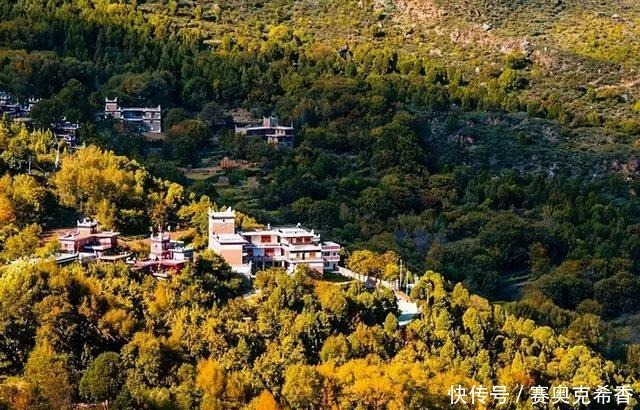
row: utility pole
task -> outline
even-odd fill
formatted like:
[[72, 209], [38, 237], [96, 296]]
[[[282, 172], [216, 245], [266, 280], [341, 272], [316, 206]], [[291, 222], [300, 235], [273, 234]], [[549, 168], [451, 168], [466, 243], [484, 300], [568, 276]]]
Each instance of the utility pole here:
[[55, 163], [55, 169], [58, 169], [60, 160], [60, 146], [61, 145], [57, 144], [56, 156]]
[[402, 288], [402, 259], [400, 259], [400, 264], [399, 281], [398, 290], [401, 290]]
[[408, 296], [409, 294], [409, 278], [407, 274], [406, 283], [406, 290], [405, 292]]

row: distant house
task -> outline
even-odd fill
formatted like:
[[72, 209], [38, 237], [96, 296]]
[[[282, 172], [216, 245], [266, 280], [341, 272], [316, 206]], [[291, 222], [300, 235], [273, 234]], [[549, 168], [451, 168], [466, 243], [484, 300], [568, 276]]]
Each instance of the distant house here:
[[253, 268], [281, 267], [293, 273], [297, 266], [305, 265], [314, 270], [321, 273], [325, 271], [337, 271], [340, 258], [340, 245], [333, 242], [321, 242], [320, 237], [312, 230], [308, 230], [300, 226], [290, 227], [272, 227], [268, 225], [267, 229], [243, 232], [235, 232], [235, 212], [230, 208], [219, 212], [209, 211], [209, 247], [222, 257], [234, 270], [246, 276], [250, 276]]
[[154, 235], [153, 233], [150, 238], [150, 259], [154, 261], [174, 261], [178, 263], [185, 263], [193, 260], [194, 252], [194, 248], [187, 245], [182, 241], [171, 240], [169, 234], [161, 231]]
[[17, 101], [9, 93], [0, 91], [0, 116], [6, 115], [13, 119], [26, 118], [28, 117], [32, 107], [40, 100], [34, 99], [29, 99], [28, 103], [24, 104]]
[[104, 113], [106, 117], [116, 119], [135, 127], [137, 131], [143, 132], [156, 133], [162, 132], [162, 121], [161, 106], [153, 107], [121, 107], [118, 103], [118, 98], [111, 99], [105, 98], [105, 106]]
[[279, 148], [293, 148], [294, 130], [293, 126], [285, 126], [279, 125], [278, 118], [273, 116], [269, 117], [264, 117], [263, 120], [262, 125], [258, 126], [236, 127], [236, 133], [243, 134], [249, 136], [254, 136], [262, 138], [266, 142], [276, 146]]
[[[33, 107], [41, 100], [39, 99], [31, 98], [25, 103], [18, 102], [7, 92], [0, 91], [0, 116], [5, 115], [17, 121], [28, 121]], [[52, 132], [58, 141], [62, 141], [72, 146], [77, 143], [78, 136], [79, 124], [70, 122], [64, 118], [59, 122], [51, 124]]]
[[80, 125], [77, 123], [73, 123], [69, 121], [64, 120], [52, 126], [52, 131], [54, 135], [58, 141], [63, 141], [69, 145], [74, 146], [78, 143], [78, 133], [80, 129]]
[[167, 272], [178, 272], [189, 262], [193, 261], [195, 252], [193, 247], [185, 245], [184, 241], [179, 241], [171, 240], [169, 234], [161, 230], [156, 234], [152, 234], [150, 238], [150, 251], [149, 260], [139, 261], [134, 264], [134, 268], [163, 275]]
[[68, 255], [77, 255], [78, 259], [96, 259], [101, 261], [112, 262], [118, 260], [124, 260], [129, 254], [117, 253], [117, 241], [120, 233], [113, 231], [100, 231], [96, 221], [86, 218], [82, 221], [78, 221], [76, 230], [66, 232], [58, 236], [58, 240], [60, 245], [60, 253]]

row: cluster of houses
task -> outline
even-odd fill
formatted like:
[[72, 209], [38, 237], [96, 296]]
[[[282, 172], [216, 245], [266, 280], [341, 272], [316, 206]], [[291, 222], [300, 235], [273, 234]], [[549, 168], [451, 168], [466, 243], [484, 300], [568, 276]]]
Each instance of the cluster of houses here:
[[[113, 118], [121, 121], [137, 132], [162, 133], [162, 109], [160, 105], [156, 107], [124, 107], [120, 106], [117, 97], [113, 99], [106, 98], [105, 103], [104, 114], [105, 118]], [[261, 125], [250, 125], [240, 126], [236, 125], [235, 132], [249, 136], [260, 138], [267, 143], [271, 144], [279, 148], [293, 148], [294, 130], [293, 126], [286, 126], [280, 125], [277, 117], [272, 116], [268, 117], [264, 117]]]
[[[135, 132], [162, 133], [162, 109], [161, 105], [154, 107], [123, 107], [119, 104], [117, 96], [113, 99], [105, 98], [104, 111], [97, 115], [101, 118], [112, 118], [120, 121]], [[242, 126], [236, 125], [235, 130], [238, 133], [258, 138], [279, 148], [293, 148], [294, 127], [280, 125], [277, 117], [272, 116], [263, 118], [262, 124], [256, 125], [246, 124]], [[25, 103], [17, 101], [8, 93], [0, 91], [0, 116], [6, 115], [15, 120], [28, 121], [32, 107], [40, 100], [31, 98]], [[80, 125], [63, 119], [59, 122], [51, 125], [52, 130], [57, 139], [65, 142], [71, 146], [77, 145]]]
[[[138, 132], [157, 133], [162, 133], [162, 108], [159, 104], [157, 107], [124, 107], [120, 106], [117, 97], [112, 99], [105, 98], [104, 117], [116, 119], [121, 121], [126, 124], [133, 130]], [[249, 136], [260, 138], [267, 143], [271, 144], [279, 148], [293, 148], [294, 130], [293, 126], [286, 126], [280, 125], [277, 117], [272, 116], [268, 117], [264, 117], [261, 125], [250, 125], [240, 126], [236, 125], [235, 132]]]
[[61, 233], [58, 237], [60, 254], [56, 255], [56, 262], [61, 265], [75, 261], [85, 262], [94, 261], [111, 263], [122, 261], [131, 265], [135, 268], [153, 273], [161, 273], [169, 271], [178, 271], [194, 258], [194, 249], [180, 241], [171, 240], [167, 233], [160, 231], [156, 234], [152, 233], [150, 237], [150, 250], [148, 259], [138, 261], [128, 253], [120, 251], [118, 246], [119, 232], [101, 230], [95, 220], [85, 219], [77, 222], [76, 230]]
[[[99, 117], [106, 118], [113, 118], [119, 120], [128, 125], [135, 131], [141, 132], [160, 133], [162, 130], [162, 119], [161, 106], [153, 107], [121, 107], [118, 103], [118, 98], [110, 99], [106, 98], [104, 112], [99, 114]], [[38, 103], [39, 99], [30, 98], [27, 102], [21, 102], [14, 99], [12, 95], [6, 92], [0, 91], [0, 117], [5, 115], [16, 121], [29, 121], [32, 108]], [[57, 140], [64, 142], [71, 146], [77, 145], [78, 141], [78, 132], [80, 128], [79, 124], [64, 119], [51, 125], [52, 131]]]
[[[0, 91], [0, 116], [7, 116], [13, 120], [25, 122], [29, 121], [32, 108], [38, 103], [39, 99], [30, 98], [26, 103], [20, 102], [14, 99], [11, 94]], [[62, 121], [52, 124], [51, 125], [52, 132], [58, 141], [62, 141], [72, 146], [76, 145], [78, 137], [78, 132], [81, 125], [63, 119]]]
[[29, 114], [32, 108], [38, 100], [34, 99], [30, 99], [25, 103], [17, 101], [8, 93], [0, 91], [0, 115], [6, 115], [13, 119], [24, 119], [29, 117]]
[[[124, 107], [120, 106], [117, 97], [112, 99], [105, 98], [104, 117], [116, 119], [121, 121], [126, 124], [133, 130], [138, 132], [157, 133], [162, 133], [162, 109], [161, 105], [154, 107]], [[236, 125], [235, 132], [237, 133], [259, 138], [268, 143], [280, 148], [293, 148], [294, 130], [293, 126], [286, 126], [280, 125], [277, 117], [272, 116], [268, 117], [264, 117], [261, 125], [246, 125], [242, 126]]]
[[[209, 210], [209, 239], [208, 246], [228, 263], [234, 271], [241, 274], [249, 281], [256, 270], [271, 267], [281, 267], [292, 273], [299, 265], [305, 265], [319, 273], [338, 271], [341, 246], [333, 242], [321, 242], [318, 234], [301, 226], [287, 227], [268, 227], [264, 229], [243, 232], [235, 229], [235, 211], [230, 208], [222, 211]], [[181, 241], [171, 240], [169, 234], [161, 230], [151, 234], [149, 257], [144, 260], [136, 260], [127, 253], [119, 251], [118, 242], [120, 232], [100, 230], [96, 221], [89, 219], [78, 221], [75, 230], [62, 233], [58, 237], [60, 252], [56, 257], [56, 263], [63, 264], [78, 261], [84, 262], [95, 261], [110, 263], [121, 261], [128, 263], [134, 268], [160, 276], [179, 271], [189, 262], [194, 260], [195, 250]]]
[[[298, 266], [305, 265], [321, 274], [328, 272], [339, 272], [348, 276], [357, 277], [352, 272], [339, 267], [341, 246], [333, 242], [321, 242], [319, 235], [300, 226], [267, 227], [262, 229], [243, 232], [235, 229], [235, 211], [229, 208], [221, 211], [208, 210], [209, 247], [226, 261], [234, 271], [243, 275], [245, 282], [250, 283], [256, 270], [272, 267], [281, 267], [292, 273]], [[172, 240], [167, 232], [160, 230], [149, 237], [149, 257], [143, 260], [136, 260], [127, 253], [119, 251], [118, 242], [120, 233], [113, 231], [102, 231], [95, 220], [85, 219], [78, 222], [75, 230], [62, 233], [58, 237], [61, 252], [56, 256], [56, 262], [61, 265], [77, 261], [85, 262], [92, 261], [107, 263], [123, 261], [136, 270], [153, 275], [158, 278], [165, 278], [174, 273], [178, 272], [196, 257], [194, 249], [183, 242]], [[405, 296], [395, 293], [402, 313], [399, 317], [399, 325], [405, 327], [419, 312], [418, 307]], [[381, 281], [382, 285], [397, 290], [397, 284]]]

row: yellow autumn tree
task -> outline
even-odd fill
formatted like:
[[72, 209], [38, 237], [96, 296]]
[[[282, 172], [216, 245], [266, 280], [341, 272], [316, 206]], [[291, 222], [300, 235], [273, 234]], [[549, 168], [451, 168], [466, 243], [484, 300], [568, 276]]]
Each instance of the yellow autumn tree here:
[[224, 392], [226, 385], [226, 380], [227, 378], [225, 370], [221, 367], [219, 363], [213, 359], [209, 358], [198, 363], [197, 369], [196, 384], [203, 392], [207, 396], [216, 398], [220, 398]]
[[280, 410], [280, 407], [272, 394], [268, 390], [263, 390], [256, 400], [256, 405], [255, 410]]
[[34, 386], [37, 386], [36, 390], [40, 400], [44, 402], [52, 408], [64, 410], [72, 408], [73, 392], [73, 387], [70, 374], [67, 363], [67, 357], [61, 354], [57, 354], [49, 345], [39, 345], [30, 354], [24, 369], [24, 376], [27, 381]]
[[[90, 145], [63, 159], [59, 170], [52, 178], [54, 189], [62, 205], [75, 208], [88, 215], [101, 214], [105, 214], [105, 206], [120, 210], [134, 208], [142, 204], [146, 187], [149, 183], [149, 174], [136, 163], [126, 158]], [[109, 219], [114, 217], [110, 214]]]
[[7, 227], [11, 224], [15, 224], [21, 227], [38, 220], [43, 209], [42, 205], [46, 192], [42, 185], [34, 177], [24, 174], [19, 174], [13, 177], [6, 175], [0, 178], [0, 227]]
[[1, 181], [0, 182], [0, 226], [4, 227], [8, 227], [9, 225], [14, 223], [16, 219], [13, 205], [12, 203], [2, 188]]
[[0, 385], [0, 405], [5, 405], [9, 408], [19, 410], [27, 410], [34, 407], [35, 403], [34, 392], [33, 386], [23, 378], [11, 377], [3, 381]]

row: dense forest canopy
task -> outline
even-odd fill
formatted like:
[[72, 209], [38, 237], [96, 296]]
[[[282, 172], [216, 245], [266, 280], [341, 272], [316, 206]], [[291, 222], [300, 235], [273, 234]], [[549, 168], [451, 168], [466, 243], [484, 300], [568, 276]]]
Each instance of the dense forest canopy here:
[[[446, 390], [450, 384], [635, 384], [640, 366], [640, 202], [638, 198], [638, 83], [632, 80], [637, 54], [638, 13], [629, 0], [606, 6], [595, 1], [529, 2], [458, 0], [447, 2], [271, 2], [23, 0], [0, 2], [0, 89], [19, 99], [37, 98], [28, 126], [5, 118], [0, 124], [0, 244], [0, 331], [1, 399], [11, 408], [64, 408], [79, 402], [110, 402], [110, 408], [403, 408], [448, 408]], [[262, 291], [254, 300], [240, 297], [239, 280], [217, 256], [204, 252], [198, 263], [165, 282], [137, 275], [124, 266], [59, 267], [32, 259], [57, 253], [57, 242], [41, 242], [50, 229], [70, 226], [78, 216], [93, 216], [104, 226], [131, 235], [145, 234], [151, 226], [179, 225], [199, 251], [206, 247], [206, 210], [219, 204], [235, 206], [243, 229], [262, 223], [303, 223], [346, 245], [349, 264], [361, 273], [396, 280], [399, 258], [419, 281], [413, 295], [423, 306], [422, 316], [403, 331], [397, 327], [395, 299], [387, 292], [318, 282], [303, 271], [291, 277], [275, 271], [261, 273], [257, 285]], [[279, 150], [258, 140], [234, 134], [231, 112], [242, 107], [256, 117], [274, 114], [296, 126], [295, 149]], [[107, 98], [117, 97], [123, 105], [163, 106], [164, 140], [151, 140], [118, 122], [97, 116]], [[252, 168], [225, 171], [226, 188], [217, 176], [194, 180], [188, 171], [209, 165], [211, 152], [248, 162]], [[48, 127], [62, 119], [80, 123], [81, 150], [57, 142]], [[131, 244], [129, 252], [142, 255], [148, 251]]]
[[259, 272], [255, 286], [262, 291], [257, 298], [231, 298], [238, 293], [238, 282], [228, 268], [215, 254], [205, 252], [196, 265], [167, 281], [137, 276], [123, 266], [101, 265], [60, 269], [46, 262], [16, 264], [3, 269], [0, 285], [3, 318], [2, 367], [7, 377], [0, 387], [0, 398], [11, 408], [67, 408], [79, 399], [91, 402], [109, 401], [109, 408], [205, 409], [278, 408], [305, 409], [349, 408], [396, 409], [452, 408], [446, 392], [449, 385], [557, 385], [623, 385], [638, 368], [625, 371], [595, 354], [584, 342], [582, 331], [559, 334], [528, 319], [519, 319], [476, 295], [471, 295], [459, 284], [452, 288], [437, 274], [427, 271], [412, 293], [423, 309], [422, 317], [401, 330], [393, 313], [397, 307], [392, 291], [378, 289], [372, 293], [356, 282], [345, 285], [314, 282], [303, 269], [292, 276], [278, 270]]

